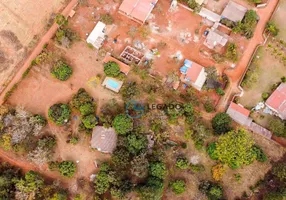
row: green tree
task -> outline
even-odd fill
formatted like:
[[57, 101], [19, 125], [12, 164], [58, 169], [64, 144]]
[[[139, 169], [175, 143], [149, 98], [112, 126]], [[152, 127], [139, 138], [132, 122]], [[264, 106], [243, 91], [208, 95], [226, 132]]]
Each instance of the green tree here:
[[166, 165], [162, 162], [152, 162], [150, 165], [150, 169], [149, 171], [150, 175], [151, 175], [158, 178], [163, 179], [164, 179], [167, 174], [167, 172]]
[[63, 125], [63, 124], [68, 122], [70, 118], [71, 114], [71, 111], [68, 105], [66, 104], [58, 103], [60, 104], [55, 104], [49, 108], [48, 113], [48, 115], [49, 119], [57, 125]]
[[220, 113], [216, 114], [214, 118], [213, 118], [211, 122], [212, 122], [212, 126], [214, 130], [214, 131], [216, 134], [220, 134], [225, 133], [231, 130], [231, 129], [230, 125], [232, 121], [230, 117], [227, 113]]
[[116, 132], [121, 135], [124, 135], [131, 131], [132, 131], [133, 127], [133, 123], [132, 118], [131, 120], [128, 116], [121, 114], [119, 115], [117, 115], [114, 119], [112, 125]]
[[253, 153], [255, 154], [256, 160], [258, 160], [260, 162], [265, 162], [267, 161], [267, 157], [263, 150], [257, 145], [253, 145], [252, 148]]
[[249, 164], [253, 162], [255, 158], [255, 155], [252, 150], [252, 145], [253, 147], [254, 142], [252, 138], [246, 130], [242, 129], [238, 129], [237, 131], [231, 131], [219, 137], [218, 141], [216, 144], [216, 152], [219, 160], [227, 164], [233, 169], [239, 168], [240, 167], [244, 164]]
[[55, 22], [60, 26], [65, 25], [67, 25], [68, 22], [66, 18], [64, 18], [66, 17], [60, 14], [57, 14], [55, 18]]
[[91, 129], [93, 128], [97, 125], [98, 121], [95, 115], [91, 114], [90, 115], [84, 116], [82, 118], [82, 122], [87, 129]]
[[115, 62], [114, 61], [110, 61], [104, 64], [104, 72], [106, 76], [117, 77], [120, 73], [120, 69], [119, 65]]
[[58, 79], [62, 81], [65, 81], [69, 79], [73, 72], [72, 68], [67, 64], [64, 61], [60, 60], [58, 61], [57, 61], [51, 69], [51, 72], [52, 76], [53, 76]]
[[175, 180], [170, 182], [170, 187], [171, 187], [173, 192], [178, 195], [184, 193], [186, 189], [186, 185], [184, 180]]
[[187, 158], [185, 157], [178, 157], [176, 161], [176, 167], [180, 169], [188, 169], [189, 167], [189, 162]]
[[76, 166], [74, 162], [72, 161], [64, 161], [60, 163], [59, 166], [59, 172], [60, 172], [62, 176], [70, 178], [73, 177], [76, 171]]
[[216, 142], [214, 142], [210, 143], [207, 147], [207, 152], [211, 159], [214, 160], [218, 160], [218, 157], [216, 149]]
[[127, 148], [129, 152], [136, 155], [145, 150], [147, 147], [148, 142], [146, 136], [133, 133], [132, 133], [127, 136]]
[[163, 192], [164, 186], [163, 180], [160, 179], [155, 177], [150, 177], [147, 179], [147, 183], [139, 186], [137, 189], [137, 191], [141, 200], [161, 200]]
[[216, 93], [221, 96], [224, 96], [225, 93], [223, 89], [219, 87], [219, 88], [216, 89]]
[[113, 24], [113, 20], [114, 21], [112, 16], [109, 14], [102, 14], [100, 17], [100, 21], [101, 21], [106, 24], [109, 25]]

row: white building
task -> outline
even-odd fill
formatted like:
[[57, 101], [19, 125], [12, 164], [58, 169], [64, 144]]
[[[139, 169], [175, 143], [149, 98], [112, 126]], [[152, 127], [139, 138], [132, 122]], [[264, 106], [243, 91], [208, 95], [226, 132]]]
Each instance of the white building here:
[[105, 39], [105, 37], [106, 25], [103, 23], [99, 21], [94, 28], [88, 37], [86, 41], [88, 41], [86, 42], [92, 45], [97, 49], [99, 49], [102, 45]]

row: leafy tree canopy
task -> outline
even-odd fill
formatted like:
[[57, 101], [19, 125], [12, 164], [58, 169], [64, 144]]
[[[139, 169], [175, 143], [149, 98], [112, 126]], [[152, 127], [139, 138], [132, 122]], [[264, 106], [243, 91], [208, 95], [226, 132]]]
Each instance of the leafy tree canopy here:
[[69, 178], [73, 177], [74, 173], [75, 175], [76, 170], [76, 166], [74, 162], [72, 161], [64, 161], [60, 163], [59, 166], [59, 170], [62, 176], [68, 177]]
[[51, 72], [52, 76], [53, 76], [58, 79], [62, 81], [65, 81], [69, 79], [73, 72], [72, 68], [67, 64], [64, 61], [60, 60], [61, 61], [57, 61], [51, 69]]
[[231, 129], [230, 125], [232, 121], [230, 117], [227, 113], [218, 113], [212, 120], [212, 126], [214, 130], [214, 131], [216, 134], [220, 134], [225, 133], [231, 130]]
[[49, 108], [48, 113], [48, 115], [49, 119], [57, 125], [63, 125], [63, 124], [68, 122], [70, 118], [71, 114], [71, 111], [68, 105], [66, 104], [58, 103], [60, 104], [55, 104]]
[[104, 64], [104, 72], [106, 76], [116, 77], [120, 74], [120, 70], [119, 66], [116, 62], [112, 61], [110, 61]]
[[115, 130], [118, 134], [124, 135], [131, 131], [132, 131], [133, 127], [133, 123], [132, 118], [131, 120], [128, 116], [121, 114], [119, 115], [117, 115], [113, 121], [113, 123], [112, 124]]

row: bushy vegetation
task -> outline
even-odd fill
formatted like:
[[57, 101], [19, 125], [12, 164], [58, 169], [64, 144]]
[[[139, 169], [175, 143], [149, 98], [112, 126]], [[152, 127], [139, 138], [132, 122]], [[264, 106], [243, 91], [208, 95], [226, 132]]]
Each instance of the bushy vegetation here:
[[52, 76], [60, 80], [60, 81], [64, 81], [68, 80], [71, 76], [73, 72], [72, 68], [66, 63], [64, 61], [60, 60], [58, 61], [57, 61], [51, 69], [51, 72]]
[[199, 186], [199, 190], [203, 193], [209, 198], [207, 199], [214, 200], [218, 200], [223, 198], [223, 191], [222, 186], [221, 186], [218, 184], [208, 181], [203, 181]]
[[226, 164], [233, 169], [235, 169], [239, 168], [244, 164], [248, 165], [252, 163], [256, 158], [257, 154], [253, 150], [254, 141], [251, 137], [248, 132], [242, 129], [237, 129], [239, 130], [229, 132], [224, 135], [220, 136], [218, 140], [215, 145], [213, 144], [209, 145], [208, 150], [207, 150], [212, 159], [217, 159]]
[[229, 43], [227, 46], [227, 51], [226, 49], [225, 57], [233, 62], [237, 62], [238, 59], [237, 46], [235, 43]]
[[186, 189], [186, 186], [185, 181], [180, 179], [181, 180], [175, 180], [170, 182], [170, 186], [173, 192], [178, 195], [184, 193]]
[[65, 194], [59, 199], [63, 200], [67, 200], [67, 191], [61, 190], [59, 186], [53, 185], [46, 184], [44, 180], [40, 175], [33, 171], [29, 171], [22, 176], [20, 169], [12, 167], [6, 163], [2, 162], [0, 166], [0, 178], [1, 182], [0, 189], [0, 193], [1, 199], [49, 199], [53, 200], [56, 195], [61, 194]]
[[106, 76], [115, 77], [116, 77], [120, 74], [120, 70], [119, 66], [116, 62], [112, 61], [110, 61], [104, 64], [104, 72]]
[[176, 161], [176, 167], [180, 169], [188, 169], [189, 167], [189, 162], [187, 158], [185, 157], [178, 157]]
[[275, 23], [271, 21], [269, 21], [268, 23], [267, 21], [266, 28], [267, 33], [269, 33], [273, 36], [275, 36], [273, 37], [277, 36], [280, 30], [279, 29]]
[[98, 124], [98, 120], [95, 114], [96, 108], [96, 103], [95, 103], [93, 98], [88, 94], [84, 88], [80, 88], [76, 94], [73, 97], [70, 103], [71, 107], [79, 111], [80, 111], [81, 117], [81, 121], [82, 123], [80, 125], [81, 130], [86, 132], [89, 133], [91, 129], [92, 129]]
[[269, 123], [269, 127], [270, 131], [272, 131], [275, 135], [279, 137], [284, 137], [285, 139], [286, 135], [286, 127], [285, 122], [278, 118], [275, 118], [271, 119]]
[[222, 134], [227, 132], [231, 130], [231, 125], [230, 127], [232, 120], [228, 114], [226, 113], [219, 113], [217, 114], [216, 114], [214, 118], [212, 120], [212, 126], [214, 130], [215, 134]]
[[69, 105], [60, 103], [59, 104], [55, 104], [49, 108], [48, 113], [48, 115], [49, 119], [57, 125], [62, 125], [68, 122], [70, 118], [71, 114], [71, 111]]
[[129, 82], [125, 84], [124, 84], [121, 90], [121, 92], [123, 99], [128, 101], [137, 96], [140, 94], [140, 91], [138, 87], [136, 82]]
[[253, 37], [253, 33], [256, 25], [257, 24], [258, 16], [256, 12], [257, 11], [252, 10], [248, 10], [250, 11], [247, 11], [244, 18], [241, 22], [237, 22], [233, 28], [234, 29], [232, 29], [234, 33], [239, 33], [243, 35], [248, 39], [252, 38]]
[[62, 176], [70, 178], [73, 177], [76, 171], [76, 166], [74, 162], [72, 161], [62, 161], [58, 166], [59, 171]]
[[104, 24], [109, 25], [113, 24], [113, 20], [114, 21], [112, 16], [109, 14], [102, 14], [100, 17], [100, 22], [101, 20]]
[[70, 48], [74, 41], [79, 40], [79, 38], [77, 34], [69, 28], [62, 26], [57, 30], [55, 39], [58, 44], [66, 48]]
[[117, 115], [114, 119], [112, 123], [112, 125], [116, 132], [121, 135], [127, 134], [128, 132], [132, 131], [133, 127], [133, 123], [132, 118], [131, 120], [128, 116], [121, 114], [119, 115]]

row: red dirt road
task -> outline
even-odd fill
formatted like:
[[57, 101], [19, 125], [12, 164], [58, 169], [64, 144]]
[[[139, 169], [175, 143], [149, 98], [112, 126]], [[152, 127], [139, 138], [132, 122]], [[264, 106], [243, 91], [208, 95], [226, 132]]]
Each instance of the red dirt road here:
[[[22, 76], [22, 75], [27, 69], [30, 65], [32, 61], [33, 60], [40, 54], [42, 50], [44, 45], [54, 36], [58, 28], [58, 26], [55, 22], [52, 26], [37, 45], [33, 51], [30, 55], [26, 60], [24, 64], [19, 70], [11, 81], [8, 85], [2, 92], [0, 96], [0, 105], [4, 103], [4, 97], [7, 91], [8, 92], [13, 86], [13, 85], [17, 83], [21, 80]], [[70, 12], [73, 8], [78, 2], [77, 0], [71, 0], [71, 1], [65, 8], [62, 12], [61, 14], [67, 17]]]
[[263, 45], [263, 44], [265, 40], [263, 35], [266, 24], [268, 22], [272, 15], [279, 1], [280, 0], [271, 0], [265, 8], [263, 8], [257, 9], [257, 14], [259, 15], [260, 19], [258, 23], [253, 37], [250, 41], [244, 52], [244, 53], [234, 69], [229, 69], [225, 70], [225, 74], [226, 73], [230, 80], [230, 84], [225, 94], [221, 99], [218, 105], [217, 110], [220, 111], [225, 111], [227, 108], [229, 103], [232, 99], [235, 94], [239, 94], [241, 92], [239, 88], [239, 85], [244, 74], [247, 69], [255, 50], [259, 45]]

